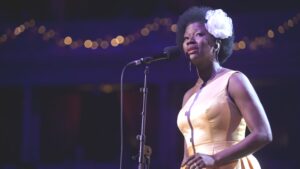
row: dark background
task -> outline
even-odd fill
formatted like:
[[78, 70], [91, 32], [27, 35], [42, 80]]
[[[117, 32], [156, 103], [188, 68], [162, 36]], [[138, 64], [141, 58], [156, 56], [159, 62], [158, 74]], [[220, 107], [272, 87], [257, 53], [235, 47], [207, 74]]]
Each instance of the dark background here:
[[[120, 137], [120, 77], [123, 66], [130, 61], [159, 53], [167, 46], [175, 45], [175, 33], [171, 31], [171, 25], [176, 23], [178, 15], [192, 5], [207, 5], [225, 10], [233, 19], [237, 45], [241, 40], [246, 43], [245, 49], [235, 50], [232, 57], [222, 66], [242, 71], [248, 76], [255, 88], [266, 111], [272, 127], [274, 138], [273, 142], [255, 154], [264, 169], [296, 168], [299, 150], [300, 78], [299, 34], [300, 8], [299, 2], [295, 0], [276, 1], [266, 0], [239, 1], [227, 0], [208, 0], [204, 1], [184, 0], [165, 1], [151, 0], [112, 0], [108, 1], [90, 0], [46, 0], [42, 1], [32, 0], [22, 1], [18, 0], [0, 1], [0, 169], [40, 169], [91, 168], [116, 169], [119, 165]], [[182, 158], [183, 139], [176, 125], [177, 114], [180, 109], [183, 94], [196, 80], [195, 71], [190, 72], [187, 60], [183, 56], [171, 62], [160, 62], [150, 65], [148, 77], [149, 89], [146, 134], [147, 145], [152, 146], [151, 168], [162, 169], [178, 169]], [[126, 69], [124, 80], [124, 168], [137, 168], [137, 161], [131, 160], [132, 156], [137, 155], [138, 141], [134, 138], [139, 134], [142, 105], [142, 94], [138, 89], [143, 86], [144, 66], [132, 67]], [[120, 34], [134, 39], [128, 44], [105, 48], [98, 47], [92, 49], [83, 47], [84, 41], [88, 39], [99, 42], [109, 41]], [[142, 36], [140, 30], [150, 24], [160, 25], [156, 31], [151, 31], [148, 36]], [[60, 45], [65, 36], [71, 36], [74, 42], [79, 42], [77, 46]], [[15, 33], [22, 23], [26, 29], [19, 34]], [[267, 38], [268, 29], [274, 32], [274, 38]], [[44, 33], [37, 32], [42, 25], [47, 29]], [[285, 31], [280, 34], [279, 25]], [[28, 27], [33, 19], [35, 23]]]

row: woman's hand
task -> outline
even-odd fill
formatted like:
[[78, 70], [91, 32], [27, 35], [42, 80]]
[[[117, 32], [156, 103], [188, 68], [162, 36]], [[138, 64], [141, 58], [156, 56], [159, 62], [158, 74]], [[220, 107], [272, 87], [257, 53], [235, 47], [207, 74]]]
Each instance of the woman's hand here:
[[213, 156], [208, 155], [204, 154], [196, 153], [195, 155], [191, 156], [185, 160], [182, 164], [182, 166], [185, 166], [185, 169], [201, 169], [207, 167], [214, 167], [216, 164], [216, 162]]

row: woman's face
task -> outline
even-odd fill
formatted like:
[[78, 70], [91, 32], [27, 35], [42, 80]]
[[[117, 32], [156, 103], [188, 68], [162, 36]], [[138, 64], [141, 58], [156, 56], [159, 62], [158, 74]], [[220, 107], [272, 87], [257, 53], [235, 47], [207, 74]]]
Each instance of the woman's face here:
[[214, 57], [214, 46], [215, 44], [213, 36], [209, 34], [204, 25], [205, 24], [197, 23], [199, 22], [195, 22], [193, 23], [192, 23], [187, 26], [184, 34], [183, 49], [185, 53], [190, 59], [193, 64], [196, 64], [205, 62], [209, 61], [213, 61]]

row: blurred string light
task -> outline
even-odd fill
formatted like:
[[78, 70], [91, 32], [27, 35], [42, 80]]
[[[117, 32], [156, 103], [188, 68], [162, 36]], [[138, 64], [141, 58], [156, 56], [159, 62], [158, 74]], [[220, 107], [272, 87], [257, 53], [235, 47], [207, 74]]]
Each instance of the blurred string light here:
[[246, 37], [239, 41], [234, 43], [234, 50], [238, 51], [241, 50], [248, 49], [252, 50], [256, 50], [259, 48], [264, 48], [271, 47], [272, 45], [272, 39], [273, 39], [277, 36], [279, 36], [284, 34], [289, 30], [294, 27], [299, 23], [300, 19], [300, 12], [293, 17], [289, 19], [285, 22], [278, 26], [274, 29], [271, 29], [267, 30], [265, 35], [256, 37], [252, 40], [250, 40]]
[[[100, 92], [108, 94], [119, 90], [119, 85], [117, 84], [101, 84], [97, 85], [93, 84], [83, 84], [85, 85], [80, 85], [80, 89], [83, 91], [92, 92]], [[130, 87], [132, 85], [126, 85], [126, 87]]]
[[8, 31], [0, 36], [0, 45], [3, 44], [9, 40], [15, 39], [16, 37], [20, 35], [26, 30], [31, 30], [35, 34], [40, 35], [44, 41], [54, 40], [58, 46], [65, 47], [69, 47], [73, 49], [83, 47], [89, 49], [96, 49], [100, 48], [102, 49], [106, 49], [110, 47], [117, 47], [121, 45], [128, 45], [144, 37], [150, 36], [151, 32], [157, 31], [164, 27], [169, 31], [176, 32], [176, 25], [172, 23], [171, 18], [155, 18], [152, 23], [147, 24], [142, 28], [131, 34], [125, 35], [120, 35], [120, 34], [115, 37], [111, 38], [98, 38], [94, 40], [90, 39], [80, 39], [75, 40], [71, 35], [67, 35], [63, 37], [60, 36], [60, 33], [48, 28], [44, 25], [36, 25], [34, 19], [31, 20], [21, 25], [16, 27], [13, 31], [9, 29]]
[[0, 45], [5, 43], [6, 42], [11, 39], [14, 39], [19, 36], [24, 32], [29, 29], [32, 29], [36, 27], [35, 20], [31, 19], [30, 21], [27, 21], [22, 24], [18, 26], [13, 29], [7, 29], [6, 33], [2, 34], [1, 36], [0, 34]]
[[[131, 34], [125, 35], [118, 35], [112, 38], [98, 38], [94, 40], [92, 39], [80, 39], [75, 40], [71, 35], [67, 35], [63, 37], [60, 36], [60, 33], [52, 29], [47, 28], [45, 25], [37, 25], [34, 19], [29, 20], [18, 26], [13, 29], [8, 29], [5, 33], [0, 36], [0, 45], [5, 43], [10, 40], [15, 39], [27, 30], [32, 30], [32, 32], [41, 36], [44, 41], [54, 40], [58, 46], [63, 47], [69, 47], [72, 49], [80, 48], [83, 47], [87, 49], [106, 49], [110, 47], [117, 47], [121, 45], [126, 46], [144, 37], [149, 36], [152, 32], [160, 30], [163, 26], [168, 31], [175, 33], [177, 29], [177, 25], [172, 22], [171, 18], [155, 18], [152, 23], [147, 24], [139, 30]], [[265, 35], [257, 37], [250, 41], [249, 38], [245, 37], [238, 41], [234, 43], [234, 50], [238, 51], [246, 49], [255, 50], [262, 47], [272, 47], [272, 39], [276, 37], [285, 34], [289, 30], [295, 27], [299, 23], [300, 19], [300, 13], [296, 14], [296, 15], [274, 29], [267, 30]]]

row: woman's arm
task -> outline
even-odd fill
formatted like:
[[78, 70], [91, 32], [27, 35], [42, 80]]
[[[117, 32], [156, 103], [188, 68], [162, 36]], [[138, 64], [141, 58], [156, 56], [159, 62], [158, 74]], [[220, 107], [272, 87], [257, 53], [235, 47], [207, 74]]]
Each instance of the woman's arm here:
[[229, 82], [228, 91], [230, 95], [239, 109], [242, 115], [245, 120], [250, 131], [250, 134], [243, 140], [237, 144], [230, 147], [214, 155], [215, 162], [218, 166], [218, 164], [223, 164], [242, 157], [247, 155], [253, 153], [264, 146], [268, 143], [272, 141], [272, 134], [269, 122], [264, 109], [253, 87], [248, 79], [244, 74], [240, 73], [236, 73], [231, 76]]
[[188, 156], [186, 143], [184, 140], [184, 152], [183, 159], [181, 165], [183, 167], [185, 163], [189, 156]]
[[253, 153], [268, 143], [272, 141], [272, 134], [268, 119], [261, 103], [253, 87], [246, 76], [241, 73], [236, 73], [231, 76], [229, 81], [228, 92], [231, 97], [240, 111], [248, 126], [250, 133], [247, 137], [238, 143], [219, 152], [214, 155], [210, 155], [202, 154], [198, 153], [189, 157], [182, 165], [186, 165], [189, 169], [192, 165], [196, 164], [200, 167], [213, 167], [227, 163]]

